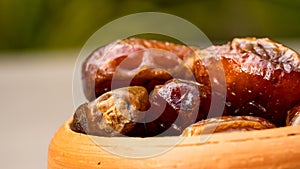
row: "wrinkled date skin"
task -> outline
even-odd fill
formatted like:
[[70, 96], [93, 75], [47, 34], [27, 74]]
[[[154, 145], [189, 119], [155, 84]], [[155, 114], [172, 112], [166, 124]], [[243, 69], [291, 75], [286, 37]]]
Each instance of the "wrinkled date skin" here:
[[151, 122], [146, 123], [146, 126], [149, 130], [149, 136], [162, 135], [180, 135], [184, 128], [204, 118], [202, 114], [198, 114], [201, 100], [200, 98], [206, 98], [206, 92], [199, 83], [183, 80], [177, 79], [173, 79], [163, 84], [165, 85], [156, 86], [153, 92], [150, 96], [151, 110], [152, 113], [148, 113], [146, 116], [146, 120]]
[[145, 111], [149, 108], [150, 104], [148, 101], [148, 93], [144, 87], [136, 86], [131, 86], [133, 87], [121, 88], [105, 93], [92, 102], [86, 103], [80, 106], [76, 111], [73, 117], [73, 121], [71, 125], [71, 129], [76, 132], [88, 134], [92, 135], [105, 136], [120, 136], [127, 133], [131, 131], [136, 127], [138, 122], [143, 120], [145, 117]]
[[231, 115], [235, 116], [240, 115], [246, 115], [262, 117], [270, 121], [278, 126], [284, 126], [287, 113], [287, 111], [300, 102], [300, 92], [299, 88], [300, 84], [300, 63], [299, 54], [292, 50], [286, 47], [267, 39], [243, 38], [245, 39], [235, 39], [230, 43], [220, 46], [212, 46], [200, 52], [200, 59], [196, 60], [194, 64], [194, 71], [195, 77], [198, 82], [207, 86], [211, 85], [205, 63], [209, 63], [211, 58], [221, 60], [225, 75], [227, 93], [226, 100], [226, 113], [223, 115]]
[[[86, 96], [90, 102], [82, 105], [76, 110], [71, 128], [78, 132], [101, 136], [127, 136], [142, 137], [180, 135], [184, 131], [182, 136], [190, 136], [208, 132], [221, 132], [257, 130], [289, 125], [300, 125], [300, 89], [300, 58], [298, 53], [282, 45], [267, 39], [260, 39], [250, 38], [236, 39], [224, 45], [210, 47], [202, 50], [192, 47], [151, 40], [136, 39], [132, 38], [119, 41], [100, 48], [93, 52], [84, 62], [82, 68], [82, 76], [84, 91]], [[226, 88], [225, 105], [225, 109], [220, 111], [224, 114], [209, 114], [212, 95], [216, 95], [223, 89], [217, 87]], [[213, 67], [214, 74], [218, 75], [219, 71], [224, 70], [225, 79], [210, 79], [208, 69]], [[208, 116], [214, 118], [205, 120]], [[221, 61], [219, 65], [214, 61]], [[212, 91], [212, 86], [217, 88]]]
[[198, 114], [201, 98], [206, 98], [206, 90], [199, 83], [176, 79], [172, 79], [163, 85], [156, 86], [149, 99], [145, 88], [135, 86], [120, 88], [104, 94], [92, 102], [84, 104], [77, 109], [71, 128], [75, 131], [83, 133], [87, 133], [92, 135], [107, 136], [119, 136], [124, 135], [129, 136], [142, 137], [180, 135], [184, 128], [204, 118], [204, 115]]
[[88, 100], [91, 101], [98, 97], [102, 94], [113, 89], [129, 86], [143, 86], [150, 92], [155, 87], [153, 86], [161, 84], [175, 77], [187, 79], [193, 78], [193, 74], [191, 70], [193, 62], [192, 57], [194, 54], [194, 50], [187, 46], [174, 44], [172, 43], [132, 38], [130, 39], [120, 40], [102, 47], [94, 51], [84, 62], [82, 66], [82, 77], [84, 92]]
[[275, 125], [264, 119], [259, 117], [249, 116], [221, 116], [223, 117], [212, 118], [205, 120], [200, 121], [188, 127], [183, 131], [182, 136], [199, 136], [202, 134], [206, 134], [219, 133], [226, 132], [245, 131], [258, 130], [274, 128], [276, 126]]

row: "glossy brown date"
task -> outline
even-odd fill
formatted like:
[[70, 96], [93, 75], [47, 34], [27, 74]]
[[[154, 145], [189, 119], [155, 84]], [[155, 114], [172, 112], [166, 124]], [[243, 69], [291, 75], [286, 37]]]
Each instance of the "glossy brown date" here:
[[201, 101], [200, 98], [206, 96], [206, 90], [202, 89], [199, 83], [183, 80], [177, 79], [173, 79], [163, 84], [165, 85], [156, 86], [149, 99], [151, 104], [151, 113], [146, 114], [147, 121], [151, 121], [145, 125], [149, 128], [150, 136], [157, 135], [180, 135], [184, 128], [204, 118], [203, 114], [199, 114], [199, 106]]
[[198, 136], [202, 134], [208, 134], [226, 132], [245, 131], [258, 130], [274, 128], [276, 126], [275, 125], [264, 119], [259, 117], [249, 116], [221, 116], [223, 117], [212, 118], [198, 122], [188, 127], [183, 131], [182, 136]]
[[199, 83], [177, 79], [173, 79], [165, 83], [164, 85], [156, 86], [154, 90], [150, 95], [148, 101], [148, 95], [146, 89], [142, 87], [134, 86], [126, 87], [110, 91], [102, 95], [94, 101], [89, 103], [84, 104], [76, 110], [71, 128], [75, 131], [88, 134], [102, 136], [119, 136], [123, 135], [139, 137], [180, 135], [184, 128], [204, 118], [204, 114], [199, 114], [199, 106], [201, 99], [206, 97], [206, 92]]
[[270, 121], [278, 126], [284, 126], [287, 113], [292, 107], [300, 101], [300, 92], [299, 88], [300, 84], [300, 57], [298, 53], [284, 46], [266, 38], [261, 39], [251, 38], [245, 38], [239, 39], [237, 38], [232, 41], [224, 45], [218, 46], [212, 46], [200, 52], [200, 59], [196, 60], [194, 64], [194, 73], [197, 81], [206, 86], [211, 86], [211, 83], [218, 83], [214, 81], [210, 82], [206, 66], [209, 64], [211, 59], [219, 59], [222, 63], [222, 68], [224, 69], [227, 93], [226, 100], [226, 115], [230, 115], [234, 116], [241, 115], [246, 115], [262, 117]]
[[191, 70], [193, 62], [193, 60], [194, 50], [190, 47], [182, 45], [173, 44], [173, 43], [150, 40], [132, 38], [118, 41], [99, 48], [92, 53], [84, 62], [82, 66], [82, 75], [83, 87], [85, 95], [90, 102], [102, 94], [113, 89], [130, 86], [144, 86], [150, 93], [155, 85], [159, 85], [175, 77], [187, 79], [193, 78], [193, 74]]
[[[255, 130], [276, 127], [273, 126], [300, 125], [300, 106], [294, 106], [300, 102], [300, 91], [298, 87], [300, 83], [300, 57], [298, 53], [282, 45], [268, 39], [244, 38], [237, 38], [227, 44], [219, 46], [212, 46], [202, 50], [192, 47], [157, 41], [131, 38], [111, 43], [96, 50], [86, 59], [82, 67], [82, 76], [85, 94], [90, 102], [79, 107], [75, 113], [73, 122], [71, 126], [74, 131], [101, 136], [115, 136], [124, 135], [138, 137], [163, 136], [170, 135], [180, 135], [184, 129], [184, 136], [202, 134], [205, 128], [211, 129], [215, 127], [215, 132], [221, 132]], [[210, 80], [209, 73], [207, 67], [212, 67], [217, 74], [223, 69], [225, 74], [226, 96], [225, 105], [225, 109], [221, 110], [224, 116], [211, 114], [212, 119], [202, 120], [207, 118], [210, 107], [212, 95], [212, 84], [219, 83], [218, 79]], [[215, 65], [213, 60], [221, 61], [221, 65]]]

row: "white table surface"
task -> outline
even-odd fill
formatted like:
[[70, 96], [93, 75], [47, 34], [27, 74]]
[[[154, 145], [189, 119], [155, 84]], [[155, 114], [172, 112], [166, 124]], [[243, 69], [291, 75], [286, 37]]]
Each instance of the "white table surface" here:
[[[72, 76], [74, 67], [79, 50], [71, 52], [49, 52], [5, 53], [0, 53], [0, 55], [7, 57], [0, 57], [0, 116], [1, 114], [0, 123], [1, 134], [0, 145], [0, 167], [6, 169], [38, 169], [47, 168], [47, 152], [50, 141], [55, 132], [66, 120], [72, 116], [74, 110], [72, 94]], [[291, 41], [285, 44], [295, 49], [300, 52], [300, 42]]]

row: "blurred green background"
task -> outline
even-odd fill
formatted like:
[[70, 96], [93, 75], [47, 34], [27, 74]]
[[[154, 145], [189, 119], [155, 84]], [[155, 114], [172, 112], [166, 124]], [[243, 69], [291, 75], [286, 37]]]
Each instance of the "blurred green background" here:
[[77, 57], [84, 44], [93, 33], [104, 25], [122, 16], [139, 12], [163, 12], [173, 14], [183, 18], [198, 26], [214, 43], [221, 43], [230, 40], [235, 37], [255, 36], [260, 37], [269, 37], [297, 50], [300, 52], [300, 0], [147, 0], [20, 0], [0, 0], [0, 99], [1, 109], [0, 128], [2, 128], [0, 147], [1, 168], [20, 169], [34, 169], [47, 168], [47, 156], [49, 143], [57, 128], [71, 117], [76, 108], [71, 101], [78, 99], [72, 89], [73, 84], [72, 77], [81, 79], [74, 74], [74, 70], [80, 69], [80, 64], [75, 67]]
[[255, 36], [260, 37], [268, 37], [274, 39], [300, 39], [300, 0], [184, 0], [154, 0], [150, 1], [140, 0], [37, 0], [0, 0], [0, 51], [55, 50], [72, 49], [82, 47], [86, 40], [99, 28], [109, 22], [122, 16], [138, 12], [153, 11], [170, 13], [183, 18], [191, 22], [197, 26], [214, 42], [226, 41], [230, 40], [234, 37]]

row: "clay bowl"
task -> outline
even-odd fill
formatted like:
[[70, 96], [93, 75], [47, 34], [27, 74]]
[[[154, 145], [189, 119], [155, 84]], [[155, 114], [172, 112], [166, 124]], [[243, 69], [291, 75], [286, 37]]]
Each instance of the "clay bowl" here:
[[[103, 141], [103, 146], [96, 145], [93, 137], [83, 134], [77, 133], [72, 131], [69, 126], [71, 118], [60, 128], [54, 136], [49, 146], [48, 157], [48, 169], [61, 169], [63, 168], [70, 169], [74, 168], [79, 169], [96, 169], [100, 168], [105, 169], [126, 168], [130, 169], [151, 168], [181, 168], [185, 169], [214, 168], [291, 168], [300, 168], [300, 126], [271, 129], [255, 131], [212, 134], [206, 142], [201, 142], [199, 137], [189, 137], [183, 138], [174, 146], [174, 142], [178, 141], [178, 137], [164, 137], [142, 138], [112, 137], [114, 138], [96, 137], [95, 138]], [[119, 149], [123, 149], [125, 153], [130, 154], [135, 148], [142, 147], [153, 151], [165, 148], [167, 151], [148, 158], [128, 158], [117, 155], [107, 151], [105, 147]], [[116, 144], [119, 140], [125, 144]], [[138, 145], [135, 141], [138, 141]]]

